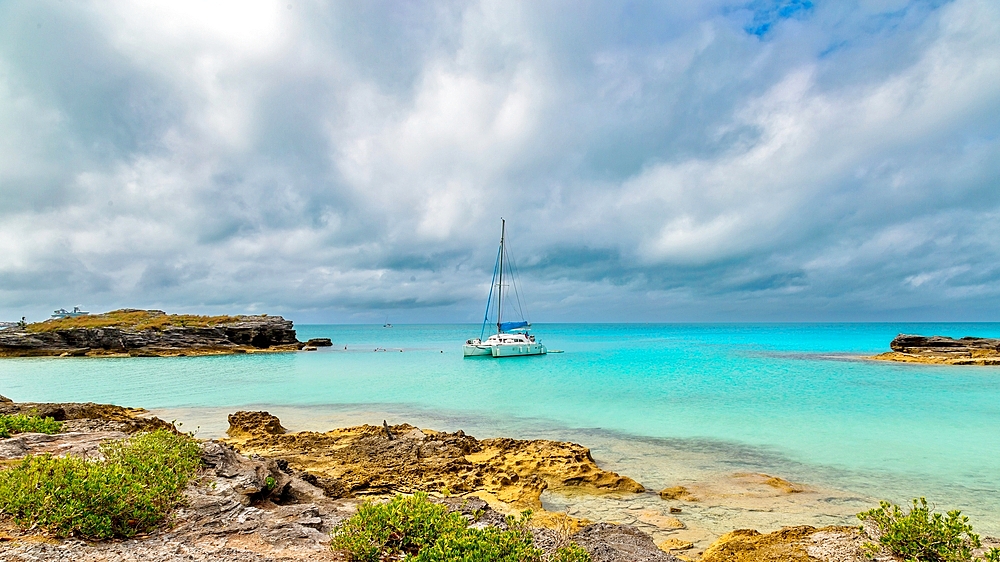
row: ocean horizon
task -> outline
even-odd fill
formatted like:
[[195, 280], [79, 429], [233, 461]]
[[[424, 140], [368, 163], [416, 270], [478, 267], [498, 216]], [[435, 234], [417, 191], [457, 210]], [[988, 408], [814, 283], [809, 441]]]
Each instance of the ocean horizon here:
[[[591, 448], [601, 466], [635, 478], [653, 491], [669, 486], [713, 481], [734, 473], [770, 474], [822, 491], [809, 506], [774, 507], [764, 516], [747, 507], [736, 519], [762, 528], [801, 519], [804, 509], [816, 523], [854, 524], [853, 514], [883, 498], [900, 503], [922, 495], [940, 509], [962, 509], [982, 534], [1000, 534], [1000, 367], [917, 365], [871, 361], [863, 358], [886, 350], [896, 334], [1000, 337], [1000, 323], [733, 323], [725, 324], [536, 324], [532, 331], [550, 349], [564, 352], [545, 356], [499, 359], [462, 357], [462, 342], [481, 333], [479, 325], [297, 325], [299, 340], [328, 336], [335, 345], [312, 352], [169, 358], [22, 358], [0, 360], [0, 393], [19, 402], [101, 402], [148, 408], [165, 419], [177, 419], [200, 437], [219, 437], [227, 426], [224, 414], [240, 409], [266, 409], [279, 416], [290, 430], [322, 430], [355, 423], [408, 423], [440, 430], [463, 430], [478, 437], [544, 438], [575, 441]], [[549, 496], [547, 506], [588, 515], [586, 501]], [[706, 526], [721, 516], [703, 512]]]

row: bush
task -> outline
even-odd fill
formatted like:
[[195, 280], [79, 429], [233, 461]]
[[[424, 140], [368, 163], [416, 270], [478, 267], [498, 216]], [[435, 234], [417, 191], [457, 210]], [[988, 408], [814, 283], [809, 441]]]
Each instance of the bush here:
[[588, 552], [575, 543], [571, 543], [567, 546], [561, 547], [554, 553], [549, 562], [590, 562], [590, 556]]
[[[351, 562], [376, 562], [405, 555], [416, 562], [542, 562], [543, 552], [534, 546], [532, 536], [525, 526], [531, 512], [526, 512], [519, 518], [507, 517], [508, 530], [491, 527], [481, 529], [469, 528], [468, 522], [462, 515], [448, 511], [446, 507], [429, 501], [426, 493], [418, 493], [413, 496], [398, 495], [387, 503], [364, 503], [355, 515], [334, 529], [331, 545], [334, 549], [344, 551]], [[589, 555], [581, 548], [574, 544], [560, 549], [551, 557], [552, 562], [590, 562]]]
[[[934, 513], [928, 506], [926, 498], [912, 499], [912, 506], [906, 514], [899, 506], [884, 501], [880, 502], [880, 507], [857, 515], [862, 521], [869, 521], [875, 525], [880, 545], [909, 562], [973, 562], [973, 550], [981, 547], [980, 537], [974, 533], [967, 517], [957, 510], [950, 511], [946, 514]], [[1000, 562], [1000, 549], [993, 548], [981, 559], [990, 562]], [[866, 546], [873, 555], [880, 547], [870, 542]]]
[[0, 472], [0, 512], [11, 516], [17, 524], [36, 526], [59, 537], [76, 536], [97, 539], [116, 537], [129, 537], [155, 529], [182, 500], [182, 491], [200, 464], [200, 450], [192, 438], [161, 430], [101, 444], [104, 461], [89, 460], [70, 456], [57, 458], [50, 455], [29, 455], [11, 469]]
[[63, 423], [56, 421], [50, 417], [41, 418], [36, 416], [31, 416], [19, 414], [10, 415], [4, 414], [0, 414], [0, 438], [10, 437], [11, 434], [30, 432], [38, 433], [53, 434], [58, 433], [61, 429]]

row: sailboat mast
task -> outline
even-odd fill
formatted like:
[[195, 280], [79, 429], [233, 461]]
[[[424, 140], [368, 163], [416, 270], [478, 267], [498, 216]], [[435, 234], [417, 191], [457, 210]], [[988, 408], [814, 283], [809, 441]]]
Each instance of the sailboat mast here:
[[501, 333], [502, 296], [503, 276], [504, 241], [505, 235], [505, 221], [502, 217], [502, 228], [500, 246], [500, 259], [498, 291], [497, 308], [498, 308], [497, 317], [497, 334]]

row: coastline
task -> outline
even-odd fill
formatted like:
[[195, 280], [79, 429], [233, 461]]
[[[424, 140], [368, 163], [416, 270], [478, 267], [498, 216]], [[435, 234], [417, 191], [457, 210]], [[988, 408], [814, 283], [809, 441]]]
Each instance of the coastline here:
[[[299, 326], [301, 338], [332, 337], [337, 345], [310, 353], [279, 353], [158, 360], [108, 358], [102, 361], [19, 359], [0, 362], [0, 382], [8, 395], [21, 400], [112, 402], [191, 411], [161, 416], [184, 421], [183, 430], [195, 430], [211, 406], [219, 411], [199, 432], [206, 436], [213, 422], [224, 432], [226, 415], [237, 410], [269, 410], [293, 429], [323, 430], [364, 424], [403, 423], [443, 431], [463, 430], [479, 438], [502, 437], [572, 441], [590, 447], [600, 466], [635, 479], [654, 492], [677, 485], [712, 484], [722, 489], [734, 473], [766, 474], [828, 492], [828, 501], [802, 506], [810, 496], [793, 493], [781, 505], [751, 504], [731, 509], [723, 502], [694, 504], [683, 512], [687, 528], [704, 527], [716, 534], [741, 526], [766, 530], [806, 522], [857, 524], [852, 515], [883, 498], [900, 504], [923, 494], [940, 506], [963, 510], [984, 534], [1000, 535], [1000, 496], [996, 496], [997, 436], [986, 429], [993, 423], [1000, 386], [994, 367], [967, 369], [928, 365], [920, 368], [878, 361], [831, 360], [822, 355], [867, 348], [898, 331], [947, 332], [939, 326], [635, 326], [601, 325], [548, 327], [546, 340], [569, 351], [540, 360], [466, 361], [448, 345], [467, 330], [461, 326], [401, 326], [388, 331], [378, 326]], [[543, 503], [580, 511], [602, 510], [621, 521], [636, 519], [635, 501], [597, 505], [544, 492]], [[960, 327], [948, 330], [981, 334], [989, 329]], [[379, 348], [405, 349], [407, 353], [371, 353]], [[649, 503], [658, 507], [660, 499], [650, 492]]]
[[[739, 562], [746, 556], [786, 561], [860, 562], [867, 559], [860, 548], [868, 531], [859, 531], [854, 514], [872, 507], [873, 501], [763, 473], [739, 472], [660, 490], [644, 489], [624, 473], [608, 472], [616, 462], [591, 453], [575, 442], [477, 438], [460, 431], [450, 433], [404, 424], [325, 427], [321, 433], [304, 430], [262, 411], [240, 411], [227, 415], [227, 437], [202, 441], [203, 474], [185, 492], [189, 501], [179, 512], [176, 531], [172, 525], [118, 547], [116, 541], [99, 541], [88, 548], [87, 557], [109, 549], [144, 556], [179, 549], [196, 549], [202, 561], [224, 551], [220, 560], [243, 560], [241, 552], [294, 553], [290, 559], [343, 559], [329, 550], [329, 530], [352, 514], [365, 498], [389, 498], [399, 493], [430, 492], [432, 500], [492, 521], [533, 507], [532, 533], [542, 541], [580, 540], [602, 562], [622, 562], [629, 560]], [[0, 398], [0, 411], [48, 415], [68, 421], [59, 435], [23, 434], [0, 440], [0, 454], [9, 461], [31, 453], [52, 452], [92, 456], [100, 442], [171, 425], [158, 416], [177, 412], [196, 422], [198, 413], [81, 403], [16, 403]], [[42, 540], [37, 531], [10, 526], [0, 521], [1, 550], [30, 559], [54, 547], [73, 554], [82, 542]], [[215, 432], [222, 424], [211, 420], [204, 433]], [[215, 408], [206, 421], [229, 408]], [[984, 544], [1000, 544], [987, 535]], [[310, 415], [311, 424], [323, 423]]]
[[[279, 418], [289, 432], [309, 431], [320, 432], [365, 424], [378, 425], [385, 418], [390, 424], [407, 423], [426, 430], [463, 431], [478, 438], [545, 439], [578, 443], [590, 449], [599, 467], [632, 478], [647, 488], [645, 492], [592, 494], [567, 489], [543, 491], [541, 498], [544, 509], [581, 519], [634, 526], [653, 537], [656, 543], [672, 539], [694, 546], [683, 553], [695, 558], [721, 536], [735, 529], [752, 528], [765, 533], [800, 524], [820, 527], [857, 524], [856, 513], [877, 504], [878, 498], [798, 480], [793, 481], [794, 491], [766, 484], [768, 477], [791, 478], [787, 475], [761, 472], [774, 469], [769, 460], [743, 447], [719, 459], [721, 448], [714, 443], [640, 438], [596, 429], [546, 428], [542, 426], [512, 430], [490, 421], [408, 410], [354, 409], [347, 407], [297, 407], [257, 404], [238, 407], [243, 410], [265, 410]], [[225, 437], [227, 413], [234, 411], [233, 407], [150, 409], [151, 415], [178, 421], [183, 431], [195, 431], [198, 438]], [[678, 485], [687, 487], [698, 499], [666, 500], [659, 496], [660, 489]], [[681, 514], [670, 514], [670, 508], [681, 509]]]

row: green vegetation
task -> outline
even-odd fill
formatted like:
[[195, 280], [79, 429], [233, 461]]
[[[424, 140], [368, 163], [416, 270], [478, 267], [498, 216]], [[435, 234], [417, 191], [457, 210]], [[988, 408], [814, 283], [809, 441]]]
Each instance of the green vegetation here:
[[974, 558], [973, 551], [981, 547], [980, 537], [974, 533], [967, 517], [957, 510], [950, 511], [946, 514], [934, 513], [928, 506], [926, 498], [912, 499], [912, 506], [906, 513], [898, 506], [885, 501], [880, 502], [879, 508], [857, 514], [859, 519], [873, 523], [877, 530], [879, 545], [868, 543], [866, 547], [872, 555], [882, 547], [910, 562], [971, 562], [976, 559], [988, 562], [1000, 562], [1000, 549], [993, 548], [981, 558]]
[[[466, 519], [460, 514], [448, 511], [446, 507], [429, 501], [427, 494], [419, 493], [413, 496], [398, 495], [387, 503], [363, 503], [355, 515], [337, 527], [332, 535], [332, 547], [345, 553], [351, 562], [376, 562], [404, 555], [415, 562], [542, 562], [543, 552], [534, 546], [532, 536], [525, 526], [531, 512], [526, 512], [519, 518], [507, 516], [508, 530], [489, 527], [481, 529], [470, 528]], [[553, 562], [590, 562], [590, 556], [576, 544], [559, 549], [549, 560]]]
[[115, 328], [137, 330], [161, 330], [172, 327], [212, 327], [222, 324], [239, 321], [240, 317], [226, 316], [172, 315], [165, 314], [161, 311], [124, 309], [105, 313], [58, 319], [53, 319], [27, 325], [26, 330], [34, 333], [83, 328]]
[[78, 536], [95, 539], [132, 536], [155, 529], [182, 500], [182, 491], [200, 464], [199, 447], [190, 437], [162, 430], [102, 444], [103, 461], [88, 460], [70, 456], [58, 458], [48, 455], [28, 456], [8, 470], [0, 471], [0, 513], [10, 515], [17, 524], [35, 526], [61, 537]]
[[6, 438], [13, 434], [20, 433], [38, 433], [53, 434], [58, 433], [61, 429], [62, 423], [57, 421], [50, 417], [40, 418], [42, 417], [17, 414], [12, 415], [4, 414], [0, 414], [0, 438]]

